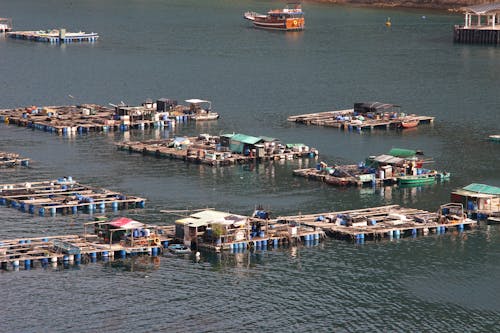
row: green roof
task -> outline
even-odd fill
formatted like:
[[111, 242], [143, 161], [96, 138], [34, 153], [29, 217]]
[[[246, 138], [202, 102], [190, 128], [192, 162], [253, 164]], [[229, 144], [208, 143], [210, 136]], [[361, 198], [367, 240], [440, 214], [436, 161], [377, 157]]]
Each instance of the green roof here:
[[262, 140], [261, 138], [257, 137], [255, 137], [243, 134], [236, 134], [231, 137], [232, 142], [233, 141], [236, 141], [247, 144], [255, 144]]
[[411, 157], [415, 156], [417, 152], [414, 150], [397, 148], [393, 148], [389, 151], [388, 155], [392, 155], [391, 156], [404, 158]]
[[498, 187], [487, 185], [475, 183], [474, 183], [462, 188], [465, 190], [478, 193], [496, 195], [500, 195], [500, 187]]

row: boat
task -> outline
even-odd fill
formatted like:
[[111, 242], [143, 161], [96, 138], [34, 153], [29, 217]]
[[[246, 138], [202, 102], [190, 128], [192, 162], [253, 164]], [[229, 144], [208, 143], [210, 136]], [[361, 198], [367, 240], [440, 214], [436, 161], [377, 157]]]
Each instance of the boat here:
[[198, 99], [189, 99], [184, 101], [189, 104], [188, 114], [190, 119], [198, 121], [216, 120], [219, 118], [219, 114], [211, 110], [211, 101]]
[[254, 12], [244, 12], [244, 18], [253, 22], [253, 26], [258, 28], [287, 31], [296, 31], [303, 30], [305, 23], [304, 14], [300, 3], [288, 3], [286, 7], [282, 9], [269, 10], [267, 14], [261, 14]]
[[426, 173], [428, 174], [402, 176], [398, 178], [398, 185], [403, 186], [416, 186], [428, 184], [433, 183], [436, 179], [437, 176], [436, 173]]
[[186, 246], [182, 244], [173, 244], [168, 246], [168, 250], [173, 253], [176, 254], [186, 254], [191, 253], [191, 250]]
[[400, 128], [413, 128], [418, 126], [419, 124], [419, 120], [410, 120], [406, 121], [401, 121], [400, 126]]
[[500, 134], [496, 134], [498, 135], [489, 135], [489, 140], [495, 142], [500, 142]]

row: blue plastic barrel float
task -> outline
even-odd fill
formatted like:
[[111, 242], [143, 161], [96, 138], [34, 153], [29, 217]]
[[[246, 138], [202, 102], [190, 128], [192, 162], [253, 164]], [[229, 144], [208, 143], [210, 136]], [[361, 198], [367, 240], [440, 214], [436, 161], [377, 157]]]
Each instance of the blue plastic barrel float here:
[[151, 255], [154, 257], [158, 255], [158, 249], [157, 247], [153, 247], [152, 250]]

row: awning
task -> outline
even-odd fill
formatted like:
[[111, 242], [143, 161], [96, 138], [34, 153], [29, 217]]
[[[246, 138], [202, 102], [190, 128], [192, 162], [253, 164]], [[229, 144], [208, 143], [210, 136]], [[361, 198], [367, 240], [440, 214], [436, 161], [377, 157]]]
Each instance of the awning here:
[[397, 148], [393, 148], [389, 151], [388, 155], [390, 155], [396, 157], [406, 158], [415, 156], [417, 152], [414, 150]]
[[143, 227], [145, 225], [142, 223], [131, 219], [129, 218], [124, 217], [111, 221], [110, 225], [117, 228], [126, 229], [134, 229]]
[[478, 193], [496, 195], [500, 195], [500, 188], [498, 187], [482, 184], [474, 183], [462, 188], [465, 190]]
[[490, 12], [500, 11], [500, 2], [496, 3], [494, 3], [477, 5], [473, 6], [463, 7], [461, 9], [466, 12], [470, 12], [477, 15], [482, 15], [486, 14]]
[[379, 162], [377, 163], [396, 164], [400, 164], [404, 162], [404, 159], [396, 157], [389, 155], [380, 155], [376, 157], [375, 157], [374, 161]]

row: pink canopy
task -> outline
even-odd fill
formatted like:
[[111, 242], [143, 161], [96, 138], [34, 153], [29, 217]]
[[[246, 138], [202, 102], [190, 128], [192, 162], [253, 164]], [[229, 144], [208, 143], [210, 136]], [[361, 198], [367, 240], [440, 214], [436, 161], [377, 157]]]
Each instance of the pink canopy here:
[[131, 229], [140, 228], [144, 226], [144, 224], [140, 222], [125, 217], [121, 217], [114, 220], [110, 223], [111, 226], [124, 229]]

